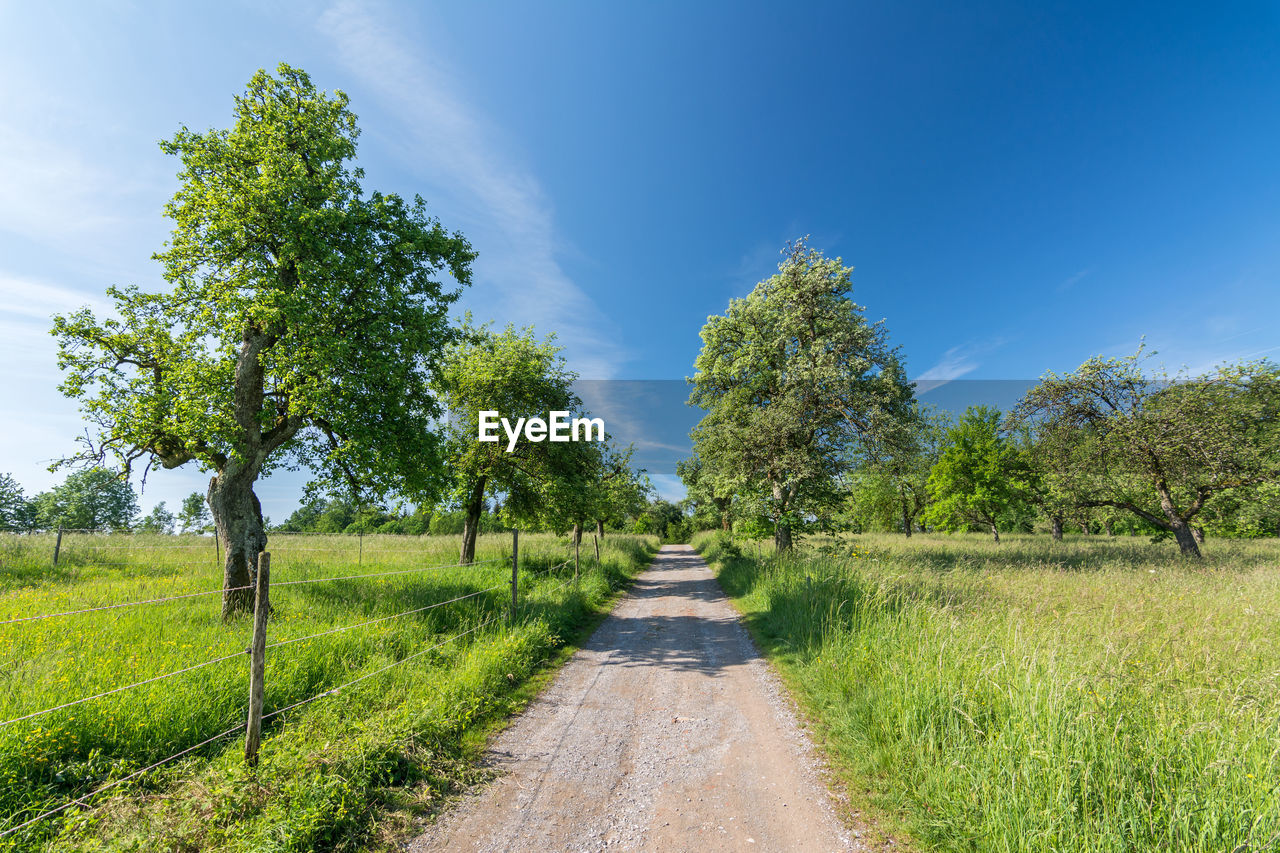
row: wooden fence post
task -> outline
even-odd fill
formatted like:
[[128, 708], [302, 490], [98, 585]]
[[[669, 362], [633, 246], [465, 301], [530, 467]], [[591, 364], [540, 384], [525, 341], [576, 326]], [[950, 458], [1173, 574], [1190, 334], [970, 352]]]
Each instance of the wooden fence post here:
[[518, 581], [518, 529], [513, 529], [512, 534], [512, 565], [511, 588], [511, 604], [509, 618], [512, 623], [514, 623], [517, 605]]
[[222, 561], [220, 555], [220, 540], [216, 525], [213, 532], [215, 545], [215, 554], [216, 566], [222, 566]]
[[358, 565], [362, 565], [363, 539], [363, 530], [358, 531], [359, 539]]
[[63, 527], [61, 523], [58, 528], [54, 551], [53, 552], [53, 565], [57, 567], [59, 560], [60, 548], [63, 535]]
[[600, 545], [598, 535], [593, 533], [593, 542], [595, 550], [595, 556], [596, 568], [599, 569], [600, 563]]
[[575, 553], [574, 556], [575, 574], [574, 576], [576, 585], [579, 579], [579, 562], [580, 542], [580, 538], [575, 535], [574, 544]]
[[251, 768], [257, 765], [261, 734], [262, 713], [264, 700], [264, 681], [267, 619], [269, 608], [269, 574], [270, 552], [261, 552], [259, 558], [252, 644], [250, 650], [251, 655], [249, 704], [245, 748], [245, 761]]

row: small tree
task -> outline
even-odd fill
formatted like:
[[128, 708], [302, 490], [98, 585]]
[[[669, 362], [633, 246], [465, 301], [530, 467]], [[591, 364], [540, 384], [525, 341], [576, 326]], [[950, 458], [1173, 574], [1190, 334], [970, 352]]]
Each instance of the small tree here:
[[178, 522], [183, 533], [204, 532], [209, 523], [210, 518], [205, 497], [194, 491], [183, 500], [178, 517]]
[[465, 286], [474, 255], [466, 241], [427, 216], [422, 199], [409, 203], [395, 195], [363, 195], [360, 168], [351, 169], [358, 131], [345, 94], [318, 92], [305, 72], [282, 64], [274, 77], [260, 70], [235, 102], [235, 124], [230, 130], [180, 131], [161, 148], [181, 158], [180, 188], [165, 210], [176, 224], [166, 250], [156, 255], [172, 290], [148, 294], [133, 287], [108, 289], [120, 319], [98, 320], [88, 308], [54, 320], [66, 395], [77, 398], [99, 435], [76, 460], [117, 459], [126, 470], [140, 460], [173, 468], [192, 462], [212, 472], [207, 499], [225, 548], [223, 617], [251, 606], [257, 554], [265, 545], [264, 521], [253, 484], [276, 466], [309, 465], [323, 488], [378, 495], [395, 490], [419, 500], [435, 498], [444, 472], [434, 422], [440, 411], [431, 388], [441, 348], [453, 338], [446, 311], [457, 295], [437, 280], [443, 272]]
[[175, 517], [173, 513], [167, 510], [165, 502], [161, 500], [152, 510], [138, 522], [137, 528], [142, 531], [164, 534], [172, 534], [174, 530]]
[[688, 502], [692, 510], [694, 523], [712, 522], [708, 526], [715, 526], [727, 532], [731, 529], [733, 518], [734, 490], [718, 476], [716, 471], [700, 456], [696, 454], [678, 462], [676, 470], [686, 488]]
[[1077, 507], [1111, 507], [1129, 511], [1160, 530], [1172, 533], [1183, 555], [1200, 557], [1195, 520], [1213, 497], [1230, 489], [1248, 490], [1280, 479], [1280, 367], [1267, 361], [1224, 366], [1208, 377], [1142, 373], [1142, 350], [1125, 359], [1092, 358], [1072, 374], [1049, 374], [1014, 408], [1012, 423], [1028, 425], [1037, 435], [1041, 468], [1056, 478]]
[[975, 526], [989, 529], [995, 542], [999, 542], [998, 520], [1024, 499], [1019, 456], [1015, 447], [1000, 431], [1002, 416], [999, 410], [991, 407], [979, 406], [969, 408], [946, 433], [947, 444], [929, 476], [928, 487], [932, 503], [925, 513], [925, 519], [942, 530], [957, 530]]
[[137, 498], [130, 484], [116, 473], [102, 468], [91, 468], [71, 473], [62, 484], [35, 498], [37, 524], [44, 528], [61, 527], [89, 530], [128, 530], [138, 511]]
[[35, 524], [35, 508], [31, 501], [27, 500], [21, 485], [8, 473], [0, 475], [0, 529], [13, 530], [27, 530]]
[[586, 476], [587, 464], [585, 445], [574, 443], [532, 442], [521, 437], [509, 452], [507, 437], [499, 427], [497, 441], [479, 441], [479, 412], [494, 411], [514, 425], [520, 418], [547, 418], [552, 410], [576, 412], [582, 404], [571, 388], [577, 376], [568, 369], [552, 335], [540, 341], [530, 326], [518, 331], [510, 324], [500, 333], [471, 323], [469, 314], [463, 323], [463, 335], [445, 354], [439, 382], [440, 394], [449, 412], [447, 447], [448, 466], [453, 476], [452, 497], [466, 513], [459, 562], [472, 563], [486, 495], [504, 493], [506, 515], [513, 520], [536, 518], [545, 508], [549, 484], [558, 479]]

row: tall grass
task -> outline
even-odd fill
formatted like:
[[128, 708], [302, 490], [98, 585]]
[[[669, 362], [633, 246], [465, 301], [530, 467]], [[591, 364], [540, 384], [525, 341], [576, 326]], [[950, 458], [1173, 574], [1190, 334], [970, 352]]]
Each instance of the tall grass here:
[[1094, 537], [1059, 543], [1036, 537], [1009, 537], [998, 546], [974, 537], [927, 536], [869, 536], [817, 543], [791, 559], [773, 560], [709, 535], [695, 542], [718, 566], [721, 583], [742, 608], [762, 646], [779, 661], [826, 738], [840, 771], [882, 816], [933, 850], [1246, 851], [1280, 849], [1280, 542], [1211, 542], [1204, 564], [1187, 563], [1169, 545]]
[[[521, 605], [515, 625], [507, 625], [510, 536], [481, 537], [475, 566], [410, 571], [457, 562], [459, 537], [272, 537], [272, 607], [267, 642], [287, 641], [410, 611], [414, 612], [268, 650], [265, 711], [270, 714], [393, 664], [407, 662], [322, 699], [269, 718], [259, 768], [251, 777], [243, 765], [239, 731], [92, 802], [93, 809], [73, 809], [0, 841], [0, 849], [342, 850], [370, 837], [389, 798], [427, 804], [468, 772], [466, 744], [487, 721], [509, 710], [521, 686], [648, 560], [656, 543], [633, 537], [606, 537], [600, 565], [565, 587], [566, 570], [546, 571], [570, 554], [566, 541], [546, 534], [521, 537]], [[0, 728], [0, 831], [244, 722], [247, 696], [247, 656], [251, 619], [222, 623], [218, 594], [0, 625], [0, 722], [223, 656], [230, 660]], [[219, 589], [221, 574], [210, 539], [200, 537], [66, 536], [57, 568], [51, 567], [52, 538], [19, 536], [0, 540], [0, 621]], [[291, 585], [291, 581], [393, 572], [397, 574]], [[497, 617], [493, 623], [427, 653], [422, 651]]]

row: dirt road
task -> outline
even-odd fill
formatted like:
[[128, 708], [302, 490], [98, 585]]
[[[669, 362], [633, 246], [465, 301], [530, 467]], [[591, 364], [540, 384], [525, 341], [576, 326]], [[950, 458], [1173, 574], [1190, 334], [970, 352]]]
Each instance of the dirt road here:
[[552, 685], [493, 743], [487, 758], [502, 776], [482, 790], [469, 796], [410, 845], [410, 851], [583, 851], [609, 849], [669, 851], [827, 851], [852, 849], [847, 833], [833, 816], [828, 794], [818, 778], [809, 742], [797, 727], [776, 678], [759, 655], [703, 560], [687, 546], [666, 546], [629, 595], [558, 675]]

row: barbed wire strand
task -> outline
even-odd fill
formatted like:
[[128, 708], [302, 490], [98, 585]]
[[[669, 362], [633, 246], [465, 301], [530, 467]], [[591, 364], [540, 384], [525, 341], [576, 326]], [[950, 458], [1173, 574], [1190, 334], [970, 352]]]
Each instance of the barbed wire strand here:
[[[0, 625], [40, 620], [64, 616], [77, 615], [119, 608], [164, 602], [252, 589], [252, 585], [225, 589], [211, 590], [140, 601], [120, 603], [89, 608], [1, 620]], [[478, 561], [468, 564], [454, 564], [348, 576], [317, 578], [272, 583], [271, 588], [303, 584], [406, 574], [440, 569], [492, 564], [507, 561], [506, 557], [483, 561]]]
[[475, 561], [468, 564], [462, 563], [438, 566], [433, 566], [402, 570], [345, 576], [318, 578], [279, 582], [272, 582], [270, 586], [273, 590], [278, 587], [341, 580], [346, 580], [397, 575], [441, 569], [467, 567], [505, 562], [509, 559], [504, 557], [482, 561]]
[[103, 692], [2, 722], [0, 722], [0, 728], [19, 722], [30, 719], [130, 689], [159, 681], [245, 655], [244, 650], [232, 654], [202, 662], [188, 667], [122, 686]]
[[245, 724], [241, 723], [201, 742], [121, 778], [105, 784], [87, 794], [72, 800], [54, 809], [49, 810], [19, 825], [0, 831], [0, 839], [63, 811], [78, 804], [88, 807], [87, 800], [107, 790], [144, 774], [180, 757], [222, 738], [245, 729]]
[[[245, 729], [241, 723], [237, 725], [163, 759], [118, 779], [107, 783], [88, 793], [72, 800], [54, 809], [49, 810], [19, 825], [0, 831], [0, 838], [13, 834], [46, 818], [57, 814], [77, 804], [88, 806], [86, 801], [111, 788], [131, 780], [174, 760], [222, 738]], [[484, 628], [502, 617], [494, 616], [489, 619], [465, 631], [454, 635], [434, 645], [336, 687], [267, 714], [263, 715], [264, 720], [284, 713], [310, 703], [327, 696], [334, 695], [346, 688], [442, 647], [455, 640]], [[215, 660], [198, 665], [192, 669], [219, 661]], [[239, 653], [217, 660], [225, 660], [231, 657], [237, 657], [243, 653]], [[487, 592], [501, 587], [497, 586], [480, 592]], [[432, 606], [438, 606], [451, 602], [443, 602]], [[111, 692], [115, 692], [128, 688], [123, 687]], [[170, 676], [162, 676], [154, 680]], [[567, 585], [568, 581], [560, 586]], [[138, 682], [141, 684], [149, 682]], [[78, 701], [89, 701], [86, 699]], [[476, 595], [481, 593], [472, 593]], [[174, 675], [179, 673], [170, 673]]]
[[485, 594], [509, 585], [509, 582], [464, 595], [445, 601], [383, 617], [306, 636], [283, 640], [268, 644], [265, 648], [270, 649], [345, 631], [398, 618], [403, 616], [426, 611]]
[[158, 603], [252, 589], [252, 585], [184, 594], [155, 599], [120, 603], [76, 610], [22, 617], [0, 621], [1, 625], [47, 619], [57, 617], [82, 614], [133, 606]]
[[399, 660], [379, 669], [359, 677], [329, 690], [282, 708], [263, 715], [262, 720], [270, 718], [327, 696], [332, 695], [352, 685], [377, 675], [403, 663], [421, 656], [441, 647], [461, 637], [474, 632], [500, 619], [502, 615], [495, 615], [486, 621], [436, 644]]

